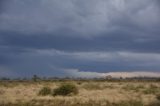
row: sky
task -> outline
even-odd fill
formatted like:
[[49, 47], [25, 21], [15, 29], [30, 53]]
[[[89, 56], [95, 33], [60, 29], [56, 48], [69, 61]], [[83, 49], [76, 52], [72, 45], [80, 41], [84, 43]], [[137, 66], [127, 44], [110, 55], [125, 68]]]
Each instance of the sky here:
[[66, 76], [79, 77], [92, 77], [113, 74], [132, 73], [132, 75], [160, 75], [160, 0], [0, 0], [0, 77], [29, 77], [35, 74], [41, 76], [55, 76], [62, 77]]

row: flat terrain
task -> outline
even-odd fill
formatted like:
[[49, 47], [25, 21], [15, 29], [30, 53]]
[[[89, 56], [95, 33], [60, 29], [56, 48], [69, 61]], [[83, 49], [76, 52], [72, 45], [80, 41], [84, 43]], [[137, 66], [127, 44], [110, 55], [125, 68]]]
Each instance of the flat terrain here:
[[[160, 106], [159, 102], [156, 95], [160, 94], [160, 82], [150, 81], [143, 81], [145, 82], [139, 81], [117, 81], [113, 82], [109, 81], [60, 81], [48, 81], [50, 82], [44, 81], [37, 82], [27, 81], [23, 82], [17, 81], [10, 81], [12, 82], [5, 81], [1, 81], [0, 84], [0, 106]], [[53, 95], [45, 96], [39, 96], [38, 93], [43, 87], [51, 87], [49, 88], [54, 89], [64, 83], [71, 83], [75, 84], [78, 88], [80, 92], [76, 95], [68, 96], [51, 96]]]

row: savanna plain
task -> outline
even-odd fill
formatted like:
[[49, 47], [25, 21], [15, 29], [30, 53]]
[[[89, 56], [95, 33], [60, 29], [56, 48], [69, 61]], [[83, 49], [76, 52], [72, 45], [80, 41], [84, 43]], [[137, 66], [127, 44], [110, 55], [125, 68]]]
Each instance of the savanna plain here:
[[0, 106], [160, 106], [160, 81], [106, 81], [84, 80], [86, 81], [76, 80], [69, 80], [65, 81], [35, 81], [37, 82], [31, 81], [0, 81]]

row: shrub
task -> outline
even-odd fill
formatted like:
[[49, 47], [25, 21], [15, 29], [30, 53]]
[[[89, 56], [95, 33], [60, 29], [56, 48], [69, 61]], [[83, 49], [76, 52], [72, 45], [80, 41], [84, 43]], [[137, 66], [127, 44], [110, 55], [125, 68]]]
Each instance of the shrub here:
[[158, 89], [158, 86], [154, 85], [155, 84], [150, 84], [150, 89]]
[[124, 86], [121, 88], [128, 91], [131, 90], [135, 90], [136, 92], [137, 88], [132, 84], [128, 84]]
[[44, 96], [49, 95], [50, 95], [52, 91], [51, 92], [51, 88], [48, 87], [44, 87], [39, 91], [38, 95]]
[[101, 90], [106, 88], [102, 88], [100, 85], [100, 84], [86, 83], [88, 84], [84, 84], [83, 87], [84, 89], [89, 90]]
[[160, 102], [160, 95], [159, 93], [156, 97]]
[[145, 90], [142, 92], [145, 94], [156, 94], [158, 92], [157, 89], [149, 89], [149, 88]]
[[60, 95], [65, 96], [69, 95], [73, 95], [74, 93], [74, 95], [78, 93], [78, 88], [73, 84], [62, 84], [62, 85], [55, 89], [54, 88], [53, 95], [53, 96]]
[[135, 88], [140, 89], [144, 89], [146, 87], [143, 85], [139, 85]]
[[83, 83], [81, 82], [77, 82], [78, 85], [81, 85]]

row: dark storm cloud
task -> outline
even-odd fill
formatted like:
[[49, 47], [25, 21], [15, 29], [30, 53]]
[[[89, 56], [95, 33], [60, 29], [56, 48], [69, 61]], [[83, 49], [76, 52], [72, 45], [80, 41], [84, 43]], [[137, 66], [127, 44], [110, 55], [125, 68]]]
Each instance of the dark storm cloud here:
[[4, 11], [3, 10], [5, 3], [6, 0], [1, 0], [0, 3], [0, 13]]
[[23, 49], [51, 49], [53, 48], [58, 50], [67, 51], [125, 51], [142, 52], [146, 52], [159, 53], [160, 51], [160, 40], [159, 36], [153, 36], [155, 35], [150, 36], [150, 35], [147, 36], [140, 33], [133, 33], [117, 30], [119, 31], [114, 31], [109, 33], [105, 33], [102, 35], [92, 38], [87, 39], [82, 37], [66, 36], [62, 35], [61, 33], [57, 33], [57, 35], [32, 35], [34, 36], [28, 35], [23, 36], [20, 34], [15, 34], [11, 33], [7, 34], [5, 33], [1, 34], [1, 45], [8, 46], [15, 49], [18, 52], [16, 49], [16, 48], [20, 50], [19, 52], [23, 52]]
[[88, 74], [93, 71], [96, 72], [121, 71], [125, 70], [126, 71], [142, 70], [149, 71], [159, 71], [160, 54], [160, 15], [159, 0], [129, 0], [99, 0], [101, 1], [93, 0], [28, 0], [1, 0], [0, 3], [0, 69], [7, 70], [7, 72], [14, 72], [15, 75], [19, 74], [23, 76], [27, 75], [29, 76], [33, 74], [47, 75], [51, 74], [59, 76], [64, 76], [68, 74], [64, 70], [72, 70], [70, 72], [82, 74], [77, 71], [90, 71]]
[[0, 18], [1, 20], [1, 30], [6, 30], [15, 31], [32, 34], [39, 33], [53, 33], [56, 31], [66, 30], [67, 33], [73, 32], [77, 32], [73, 35], [75, 36], [80, 34], [80, 36], [91, 36], [98, 35], [103, 32], [109, 31], [115, 28], [128, 27], [136, 26], [138, 28], [150, 30], [150, 31], [157, 28], [155, 26], [159, 25], [159, 15], [158, 11], [160, 7], [156, 5], [156, 1], [147, 0], [137, 1], [138, 0], [133, 1], [119, 0], [115, 1], [107, 0], [102, 0], [97, 2], [96, 0], [88, 1], [80, 0], [82, 1], [73, 1], [71, 0], [67, 1], [63, 0], [61, 1], [51, 0], [53, 1], [47, 0], [46, 1], [40, 0], [30, 0], [26, 1], [26, 0], [21, 1], [17, 0], [9, 1], [5, 9], [5, 13], [1, 14]]

